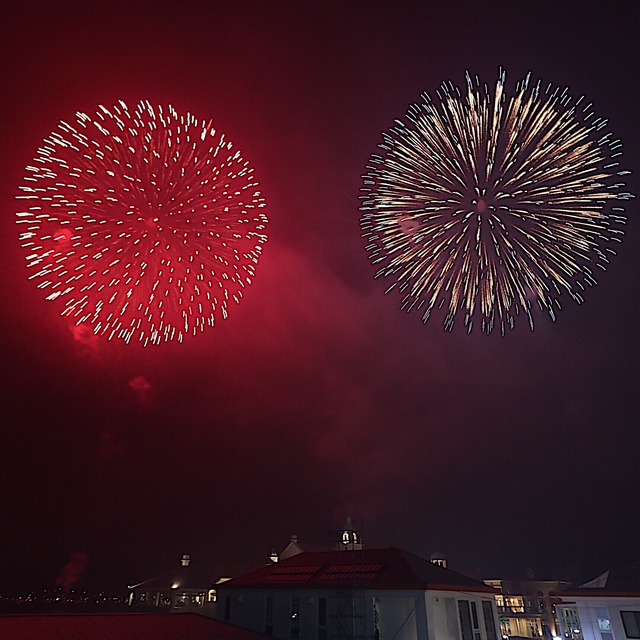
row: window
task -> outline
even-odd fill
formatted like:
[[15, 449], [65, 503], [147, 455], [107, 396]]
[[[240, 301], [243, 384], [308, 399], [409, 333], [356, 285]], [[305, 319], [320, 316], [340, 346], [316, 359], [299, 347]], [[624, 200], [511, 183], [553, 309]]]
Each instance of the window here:
[[626, 638], [640, 638], [640, 611], [622, 611], [620, 612], [625, 631]]
[[461, 630], [462, 636], [462, 640], [474, 640], [473, 635], [469, 601], [461, 600], [458, 603], [458, 607]]
[[318, 603], [318, 626], [322, 627], [326, 626], [327, 618], [327, 598], [319, 598]]
[[476, 602], [472, 601], [470, 603], [471, 613], [471, 617], [474, 630], [475, 629], [479, 628], [478, 621], [478, 617], [477, 613]]
[[267, 596], [265, 599], [265, 635], [269, 636], [273, 636], [273, 596]]
[[561, 614], [562, 624], [564, 631], [564, 635], [567, 640], [582, 640], [583, 638], [577, 609], [561, 607]]
[[490, 601], [483, 600], [482, 605], [485, 629], [487, 638], [487, 640], [497, 640], [496, 635], [495, 623], [492, 604]]
[[595, 611], [599, 629], [602, 632], [611, 632], [611, 624], [608, 612], [605, 607], [595, 607]]
[[327, 605], [327, 598], [318, 598], [318, 631], [317, 636], [318, 640], [327, 640]]
[[481, 635], [477, 611], [477, 606], [475, 601], [470, 601], [471, 615], [471, 619], [473, 628], [473, 632], [474, 640], [481, 640]]
[[456, 603], [454, 598], [445, 598], [445, 604], [447, 623], [447, 630], [449, 636], [457, 638], [459, 634], [459, 629], [457, 619]]
[[507, 595], [503, 597], [502, 601], [503, 603], [503, 608], [505, 613], [525, 613], [525, 603], [522, 596]]
[[534, 638], [542, 635], [540, 626], [538, 618], [527, 618], [528, 627], [528, 631], [529, 637]]
[[205, 602], [205, 593], [201, 592], [196, 594], [191, 594], [191, 606], [196, 607], [203, 607]]

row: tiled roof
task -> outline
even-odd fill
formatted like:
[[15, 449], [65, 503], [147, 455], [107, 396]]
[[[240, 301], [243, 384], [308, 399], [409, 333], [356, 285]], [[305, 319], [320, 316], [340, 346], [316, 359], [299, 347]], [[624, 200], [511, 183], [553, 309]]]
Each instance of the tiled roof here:
[[221, 622], [194, 614], [140, 614], [22, 615], [0, 616], [0, 638], [15, 640], [174, 640], [178, 639], [199, 640], [262, 640], [264, 636]]
[[494, 589], [482, 583], [430, 562], [417, 556], [395, 548], [382, 549], [367, 549], [359, 551], [340, 551], [306, 552], [237, 577], [219, 586], [220, 590], [239, 588], [265, 588], [328, 589], [353, 585], [374, 589], [420, 589], [459, 590], [497, 593]]

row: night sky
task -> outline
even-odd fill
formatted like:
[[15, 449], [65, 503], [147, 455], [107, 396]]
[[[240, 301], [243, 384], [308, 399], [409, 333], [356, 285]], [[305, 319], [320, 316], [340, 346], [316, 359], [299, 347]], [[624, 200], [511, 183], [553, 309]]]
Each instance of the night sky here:
[[[540, 313], [533, 333], [522, 319], [508, 335], [444, 331], [438, 318], [423, 326], [419, 313], [403, 313], [398, 293], [383, 294], [387, 284], [374, 279], [359, 227], [359, 192], [367, 160], [393, 122], [425, 90], [432, 95], [444, 79], [462, 86], [467, 68], [492, 86], [502, 65], [510, 88], [527, 73], [587, 96], [625, 144], [623, 167], [633, 171], [628, 189], [639, 193], [640, 2], [477, 2], [182, 2], [4, 2], [0, 19], [2, 56], [1, 239], [2, 446], [0, 450], [0, 590], [53, 586], [74, 552], [88, 559], [78, 586], [119, 588], [174, 567], [184, 551], [211, 577], [260, 565], [295, 532], [304, 547], [325, 548], [329, 534], [351, 514], [368, 547], [393, 545], [425, 557], [443, 550], [452, 568], [484, 578], [524, 576], [529, 568], [537, 577], [585, 580], [608, 568], [640, 557], [638, 285], [640, 238], [636, 200], [628, 208], [627, 234], [618, 256], [580, 307], [566, 296], [556, 323]], [[227, 320], [199, 337], [155, 348], [74, 337], [67, 323], [28, 280], [15, 219], [17, 188], [42, 139], [63, 119], [121, 98], [133, 104], [141, 97], [213, 120], [252, 162], [268, 202], [269, 238], [252, 287]]]

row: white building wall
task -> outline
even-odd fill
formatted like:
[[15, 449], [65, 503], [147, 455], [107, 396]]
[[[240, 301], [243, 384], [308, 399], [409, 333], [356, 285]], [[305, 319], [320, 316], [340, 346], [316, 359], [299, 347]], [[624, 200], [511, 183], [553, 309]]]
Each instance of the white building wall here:
[[625, 631], [620, 612], [623, 611], [631, 611], [640, 612], [640, 596], [635, 598], [629, 598], [625, 601], [609, 605], [612, 626], [614, 633], [614, 640], [618, 640], [620, 638], [626, 638]]
[[427, 640], [424, 601], [424, 591], [393, 591], [375, 591], [367, 592], [373, 608], [373, 600], [377, 599], [380, 621], [380, 636], [382, 640], [387, 638], [397, 640]]
[[[357, 634], [373, 638], [375, 634], [374, 600], [377, 604], [380, 639], [392, 638], [396, 640], [427, 640], [424, 592], [391, 590], [387, 591], [356, 591], [352, 599], [347, 591], [343, 592], [327, 590], [302, 590], [298, 591], [271, 589], [260, 590], [242, 589], [220, 589], [214, 614], [217, 619], [261, 633], [265, 633], [267, 598], [273, 598], [272, 634], [274, 638], [288, 640], [292, 637], [291, 628], [298, 626], [300, 640], [317, 640], [319, 625], [319, 599], [324, 598], [327, 604], [326, 626], [328, 638], [340, 634], [342, 629], [354, 627]], [[296, 620], [291, 619], [291, 598], [299, 599], [299, 614]], [[349, 617], [354, 606], [356, 610], [356, 618]], [[228, 609], [229, 617], [224, 617]], [[225, 604], [228, 597], [230, 605]]]
[[[328, 638], [335, 634], [335, 630], [332, 626], [332, 616], [336, 613], [335, 608], [338, 601], [333, 597], [335, 593], [328, 590], [280, 590], [271, 588], [257, 590], [243, 589], [221, 590], [215, 613], [216, 618], [262, 634], [266, 633], [266, 625], [271, 624], [273, 637], [285, 640], [292, 638], [292, 628], [297, 628], [299, 640], [316, 640], [318, 636], [320, 599], [325, 598], [327, 603], [326, 626]], [[366, 605], [363, 620], [369, 624], [365, 631], [371, 635], [373, 629], [373, 605], [365, 599], [361, 602]], [[298, 616], [292, 620], [291, 614], [293, 597], [298, 600]], [[272, 618], [270, 623], [267, 619], [267, 597], [272, 599]], [[229, 618], [225, 618], [225, 598], [230, 598]]]
[[227, 591], [223, 591], [219, 590], [219, 600], [216, 613], [218, 618], [229, 623], [262, 633], [264, 631], [263, 626], [263, 593], [257, 590]]
[[[429, 621], [429, 640], [461, 640], [462, 636], [460, 622], [458, 603], [461, 599], [470, 602], [475, 602], [478, 616], [480, 636], [482, 640], [500, 640], [500, 629], [495, 600], [493, 594], [480, 594], [475, 592], [439, 591], [427, 591], [425, 595], [426, 599], [426, 617]], [[484, 617], [484, 611], [483, 602], [489, 602], [491, 609], [495, 638], [487, 638], [487, 626]]]
[[[595, 606], [578, 606], [577, 608], [584, 640], [601, 640], [601, 635], [595, 613]], [[616, 637], [620, 638], [624, 638], [624, 634]], [[610, 615], [607, 607], [607, 616], [611, 616]], [[611, 630], [609, 633], [613, 633]]]
[[[584, 640], [612, 640], [606, 633], [611, 633], [614, 640], [626, 640], [626, 635], [620, 611], [640, 611], [640, 597], [612, 597], [602, 597], [576, 598], [573, 607], [577, 609], [583, 634]], [[602, 609], [606, 610], [611, 627], [610, 631], [601, 628], [600, 622]]]
[[[459, 616], [458, 601], [463, 600], [476, 602], [481, 635], [473, 640], [500, 640], [495, 600], [492, 594], [485, 594], [461, 592], [405, 590], [365, 590], [356, 592], [354, 600], [358, 615], [355, 621], [355, 634], [373, 638], [376, 634], [375, 608], [380, 640], [462, 640]], [[272, 634], [275, 639], [288, 640], [292, 638], [292, 627], [299, 627], [299, 640], [319, 640], [318, 612], [320, 598], [326, 599], [327, 607], [326, 638], [330, 638], [342, 632], [335, 618], [339, 615], [338, 608], [349, 603], [348, 593], [328, 590], [250, 589], [226, 589], [220, 588], [215, 613], [216, 618], [262, 634], [266, 631], [267, 598], [273, 598]], [[482, 601], [490, 602], [496, 638], [487, 638]], [[291, 598], [299, 598], [299, 616], [293, 621], [291, 617]], [[346, 615], [337, 621], [348, 627], [353, 621]], [[616, 635], [614, 639], [597, 637], [584, 640], [624, 640], [624, 636]], [[230, 598], [229, 617], [225, 619], [226, 598]], [[346, 606], [346, 613], [350, 614], [350, 606]]]

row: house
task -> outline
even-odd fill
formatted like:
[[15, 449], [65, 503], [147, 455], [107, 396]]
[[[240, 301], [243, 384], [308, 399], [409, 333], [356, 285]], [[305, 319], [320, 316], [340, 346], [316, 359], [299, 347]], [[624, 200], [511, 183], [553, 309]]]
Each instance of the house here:
[[190, 556], [185, 554], [180, 561], [180, 565], [160, 575], [129, 586], [130, 591], [128, 601], [129, 606], [138, 610], [148, 610], [176, 612], [201, 612], [208, 598], [215, 598], [215, 590], [211, 588], [211, 580], [200, 574], [191, 564]]
[[640, 638], [640, 560], [608, 571], [575, 589], [560, 594], [561, 601], [556, 605], [562, 636], [567, 640], [620, 640]]
[[218, 599], [214, 616], [220, 620], [283, 640], [373, 639], [416, 640], [497, 640], [498, 622], [494, 588], [399, 549], [362, 549], [349, 544], [350, 549], [299, 553], [230, 580], [218, 586]]
[[548, 640], [558, 637], [560, 633], [555, 606], [558, 599], [556, 594], [570, 587], [570, 582], [556, 580], [514, 579], [484, 580], [488, 584], [501, 592], [496, 597], [501, 633], [504, 638], [544, 638]]

